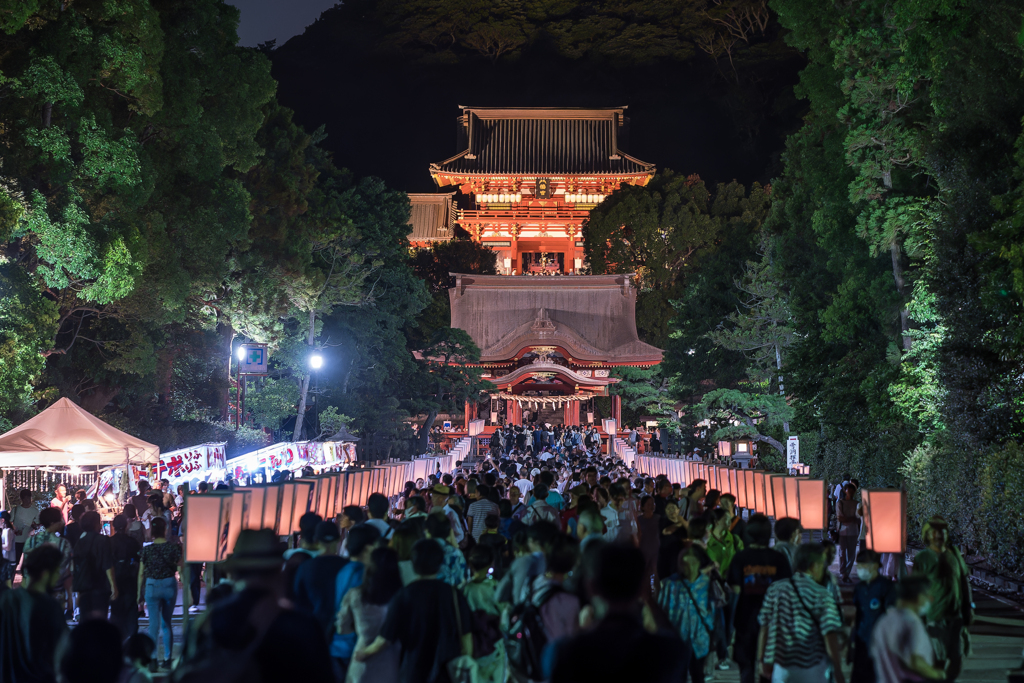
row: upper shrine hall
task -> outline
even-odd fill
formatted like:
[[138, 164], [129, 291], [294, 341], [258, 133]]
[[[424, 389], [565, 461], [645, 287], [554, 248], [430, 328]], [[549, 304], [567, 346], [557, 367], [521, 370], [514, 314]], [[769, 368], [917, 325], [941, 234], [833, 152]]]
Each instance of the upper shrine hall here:
[[575, 274], [584, 267], [582, 227], [591, 210], [622, 185], [646, 185], [655, 174], [655, 166], [625, 154], [629, 123], [625, 107], [590, 109], [552, 108], [491, 108], [463, 107], [457, 126], [460, 151], [453, 157], [430, 165], [430, 174], [439, 188], [451, 188], [451, 192], [435, 194], [411, 194], [413, 231], [409, 238], [413, 246], [426, 247], [432, 242], [451, 239], [457, 227], [497, 253], [498, 273], [506, 275], [537, 274]]

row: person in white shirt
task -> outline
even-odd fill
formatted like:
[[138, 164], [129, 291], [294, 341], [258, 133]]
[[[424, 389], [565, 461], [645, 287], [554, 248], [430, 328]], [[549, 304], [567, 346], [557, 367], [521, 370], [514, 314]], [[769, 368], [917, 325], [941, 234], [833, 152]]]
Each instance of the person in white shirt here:
[[19, 494], [20, 504], [13, 509], [11, 524], [15, 532], [15, 563], [20, 562], [21, 557], [24, 546], [32, 532], [39, 527], [39, 509], [33, 502], [32, 492], [28, 489], [22, 489]]
[[934, 649], [921, 617], [929, 611], [931, 599], [928, 593], [930, 582], [927, 577], [911, 575], [902, 579], [896, 588], [897, 604], [878, 620], [872, 633], [871, 653], [875, 669], [877, 683], [902, 683], [913, 680], [944, 680], [946, 676], [943, 670], [934, 666]]
[[462, 543], [465, 537], [465, 531], [461, 519], [458, 514], [448, 503], [451, 493], [451, 488], [443, 484], [437, 484], [430, 489], [432, 506], [432, 510], [443, 510], [451, 525], [455, 540], [456, 548]]
[[519, 489], [520, 493], [523, 498], [527, 498], [533, 487], [533, 482], [524, 475], [522, 478], [514, 482], [514, 486]]
[[841, 500], [843, 496], [843, 488], [850, 483], [851, 475], [848, 473], [844, 473], [842, 477], [843, 481], [834, 488], [832, 497], [836, 500]]

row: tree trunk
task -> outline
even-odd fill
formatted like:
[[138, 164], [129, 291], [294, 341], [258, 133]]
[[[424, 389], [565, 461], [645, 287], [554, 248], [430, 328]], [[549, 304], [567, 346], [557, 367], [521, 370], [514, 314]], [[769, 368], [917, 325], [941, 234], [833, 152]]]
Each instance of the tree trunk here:
[[417, 455], [421, 455], [427, 452], [427, 450], [429, 443], [429, 433], [436, 419], [438, 412], [436, 408], [432, 408], [428, 413], [427, 417], [419, 433], [418, 450]]
[[47, 102], [43, 104], [42, 113], [42, 122], [43, 128], [48, 128], [51, 126], [52, 110], [52, 102]]
[[[307, 369], [302, 379], [300, 389], [300, 394], [295, 427], [293, 434], [293, 441], [302, 441], [305, 435], [304, 422], [304, 416], [306, 409], [308, 391], [311, 377], [311, 372]], [[315, 325], [316, 315], [315, 310], [309, 310], [309, 328], [307, 338], [307, 346], [312, 352], [315, 339]], [[308, 356], [306, 361], [308, 369]]]
[[784, 445], [772, 437], [760, 434], [757, 434], [750, 437], [755, 441], [766, 443], [776, 449], [781, 455], [785, 455], [786, 453]]
[[896, 287], [900, 297], [900, 323], [904, 350], [908, 352], [911, 348], [911, 338], [909, 335], [909, 318], [906, 304], [905, 287], [905, 283], [902, 271], [901, 257], [901, 250], [898, 242], [894, 241], [890, 248], [893, 273]]

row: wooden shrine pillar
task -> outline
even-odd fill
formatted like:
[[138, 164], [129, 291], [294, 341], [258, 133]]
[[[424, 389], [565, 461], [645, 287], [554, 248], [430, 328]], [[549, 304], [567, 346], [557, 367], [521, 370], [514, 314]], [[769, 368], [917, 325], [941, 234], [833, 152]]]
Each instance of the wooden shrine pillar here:
[[469, 423], [472, 419], [471, 414], [471, 405], [469, 401], [465, 401], [464, 420], [464, 429], [468, 432], [469, 427]]
[[563, 425], [567, 426], [571, 425], [569, 408], [570, 402], [563, 403]]
[[621, 412], [621, 395], [611, 395], [611, 416], [616, 422], [616, 429], [622, 429]]

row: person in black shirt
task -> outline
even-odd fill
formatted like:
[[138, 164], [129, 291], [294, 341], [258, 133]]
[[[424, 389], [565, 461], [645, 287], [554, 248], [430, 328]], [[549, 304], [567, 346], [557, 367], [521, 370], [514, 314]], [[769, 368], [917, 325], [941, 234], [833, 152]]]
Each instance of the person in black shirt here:
[[771, 522], [764, 514], [756, 514], [750, 517], [746, 531], [751, 545], [735, 555], [730, 563], [726, 580], [738, 597], [734, 616], [735, 634], [733, 659], [740, 665], [740, 683], [755, 683], [757, 679], [757, 640], [759, 631], [758, 616], [766, 593], [770, 584], [792, 577], [792, 571], [785, 555], [767, 547], [771, 537]]
[[71, 522], [66, 525], [64, 531], [64, 535], [73, 549], [81, 536], [83, 531], [81, 527], [80, 521], [85, 511], [85, 507], [80, 503], [73, 506], [71, 510]]
[[570, 639], [557, 647], [553, 669], [550, 678], [551, 683], [591, 683], [595, 681], [642, 681], [646, 683], [675, 683], [686, 679], [690, 651], [676, 633], [663, 631], [651, 634], [645, 630], [641, 617], [641, 596], [644, 590], [645, 560], [638, 548], [621, 544], [608, 544], [598, 550], [592, 585], [595, 593], [594, 603], [600, 619], [594, 628]]
[[138, 604], [135, 599], [138, 593], [138, 583], [140, 564], [140, 554], [142, 547], [137, 540], [127, 534], [128, 520], [124, 514], [113, 517], [112, 525], [114, 534], [110, 539], [111, 550], [116, 585], [119, 595], [111, 604], [111, 620], [119, 629], [124, 640], [138, 632], [138, 619], [139, 615]]
[[327, 639], [333, 631], [336, 605], [336, 577], [349, 560], [339, 556], [340, 540], [340, 530], [333, 521], [322, 521], [317, 525], [314, 536], [314, 540], [321, 550], [321, 554], [299, 566], [295, 574], [293, 590], [297, 609], [313, 616], [320, 624]]
[[[436, 578], [444, 559], [444, 552], [441, 546], [432, 539], [422, 539], [414, 545], [412, 553], [413, 569], [420, 578], [405, 587], [392, 599], [379, 635], [369, 646], [354, 653], [356, 661], [364, 661], [376, 655], [393, 643], [401, 644], [400, 680], [404, 683], [448, 683], [447, 663], [460, 655], [472, 656], [472, 618], [468, 603], [462, 593]], [[456, 603], [460, 612], [456, 616]]]
[[56, 677], [55, 668], [55, 651], [68, 630], [62, 607], [51, 595], [60, 581], [62, 554], [55, 546], [47, 544], [25, 554], [23, 565], [23, 581], [20, 588], [4, 592], [0, 599], [0, 681], [54, 681]]
[[106, 618], [111, 599], [116, 601], [120, 595], [114, 574], [111, 539], [100, 534], [101, 519], [97, 512], [89, 511], [82, 515], [81, 525], [84, 532], [75, 545], [73, 579], [73, 589], [78, 595], [78, 603], [82, 620], [91, 615]]

